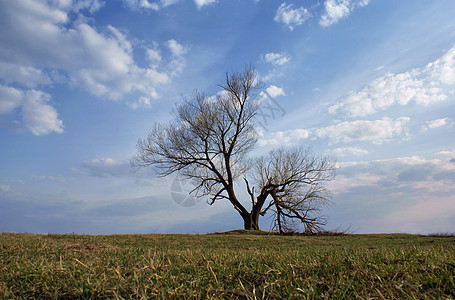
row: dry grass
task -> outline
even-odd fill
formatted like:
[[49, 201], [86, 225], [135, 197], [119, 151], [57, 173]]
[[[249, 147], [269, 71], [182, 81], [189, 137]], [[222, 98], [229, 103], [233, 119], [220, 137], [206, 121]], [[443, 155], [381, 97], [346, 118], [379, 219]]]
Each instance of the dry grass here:
[[73, 298], [84, 299], [107, 298], [197, 298], [219, 299], [224, 298], [262, 299], [291, 298], [342, 298], [349, 299], [438, 298], [453, 299], [455, 295], [455, 237], [400, 235], [293, 236], [253, 235], [242, 233], [221, 235], [123, 235], [101, 236], [0, 234], [0, 298]]

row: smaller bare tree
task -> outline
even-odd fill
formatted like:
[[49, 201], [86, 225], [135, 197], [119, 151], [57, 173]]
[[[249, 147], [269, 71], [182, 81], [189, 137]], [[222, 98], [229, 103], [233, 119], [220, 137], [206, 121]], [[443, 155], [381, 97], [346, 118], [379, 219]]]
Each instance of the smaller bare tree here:
[[[254, 164], [255, 172], [254, 170], [256, 184], [261, 188], [261, 194], [269, 194], [271, 197], [267, 206], [261, 211], [261, 215], [266, 214], [269, 210], [273, 211], [276, 226], [280, 233], [297, 230], [302, 226], [305, 232], [315, 232], [320, 230], [322, 226], [326, 224], [325, 218], [320, 214], [321, 208], [331, 203], [331, 196], [325, 185], [326, 182], [331, 180], [335, 177], [335, 173], [337, 166], [336, 162], [328, 157], [319, 157], [314, 155], [310, 149], [301, 146], [287, 149], [281, 148], [271, 151], [268, 156], [264, 156], [255, 160]], [[250, 196], [253, 192], [249, 189]]]

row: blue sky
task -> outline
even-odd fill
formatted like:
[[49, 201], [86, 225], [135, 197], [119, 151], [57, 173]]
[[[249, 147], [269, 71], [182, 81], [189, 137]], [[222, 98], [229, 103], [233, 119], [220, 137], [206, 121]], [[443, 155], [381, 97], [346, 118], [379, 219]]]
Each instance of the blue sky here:
[[[201, 233], [241, 228], [242, 220], [227, 201], [210, 206], [202, 200], [192, 207], [183, 207], [174, 202], [175, 177], [157, 178], [151, 169], [132, 172], [128, 162], [134, 154], [137, 139], [145, 136], [155, 122], [171, 121], [170, 109], [196, 89], [210, 95], [217, 93], [227, 71], [241, 71], [247, 63], [254, 65], [264, 85], [263, 94], [271, 95], [270, 105], [283, 109], [259, 128], [261, 136], [254, 154], [264, 153], [275, 147], [305, 144], [321, 155], [336, 156], [341, 166], [336, 179], [330, 183], [334, 204], [324, 210], [330, 228], [349, 227], [357, 232], [400, 232], [417, 233], [454, 232], [455, 225], [455, 2], [414, 0], [324, 0], [319, 1], [225, 0], [34, 0], [0, 1], [0, 231], [43, 233], [85, 233], [90, 234], [168, 232]], [[267, 216], [262, 223], [262, 229], [269, 229]]]

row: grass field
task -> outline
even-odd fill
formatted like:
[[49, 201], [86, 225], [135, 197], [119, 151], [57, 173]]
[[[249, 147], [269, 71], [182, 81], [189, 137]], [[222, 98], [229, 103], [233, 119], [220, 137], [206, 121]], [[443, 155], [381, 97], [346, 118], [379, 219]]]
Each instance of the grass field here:
[[241, 231], [235, 234], [183, 235], [112, 235], [108, 236], [0, 234], [0, 298], [115, 298], [207, 298], [211, 299], [226, 298], [260, 299], [293, 298], [320, 299], [419, 298], [453, 299], [455, 295], [455, 237], [435, 237], [398, 234], [327, 236], [286, 236], [245, 234]]

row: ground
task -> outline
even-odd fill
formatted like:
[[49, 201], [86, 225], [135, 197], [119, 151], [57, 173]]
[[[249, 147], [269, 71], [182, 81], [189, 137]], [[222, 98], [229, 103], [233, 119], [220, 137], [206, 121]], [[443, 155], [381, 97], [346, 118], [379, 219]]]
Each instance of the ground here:
[[41, 235], [0, 233], [0, 298], [207, 298], [211, 299], [228, 298], [258, 299], [295, 298], [340, 298], [351, 299], [388, 298], [455, 298], [455, 236], [426, 236], [395, 234], [329, 236], [282, 236], [239, 231], [225, 234], [189, 235], [161, 234], [93, 236], [77, 235]]

